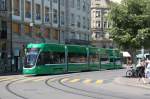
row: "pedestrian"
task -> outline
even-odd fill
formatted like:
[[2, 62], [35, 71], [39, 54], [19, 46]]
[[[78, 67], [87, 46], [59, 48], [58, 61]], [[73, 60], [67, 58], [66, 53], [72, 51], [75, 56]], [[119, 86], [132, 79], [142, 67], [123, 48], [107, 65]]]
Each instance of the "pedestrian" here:
[[145, 59], [141, 59], [139, 67], [137, 68], [138, 76], [140, 77], [139, 81], [141, 78], [143, 82], [146, 83], [145, 78], [144, 80], [145, 76], [145, 73], [146, 63]]
[[22, 71], [24, 64], [25, 57], [26, 51], [25, 45], [23, 44], [21, 49], [20, 52], [20, 65], [19, 69], [22, 73]]
[[[149, 79], [150, 79], [150, 60], [148, 60], [146, 61], [147, 65], [145, 69], [145, 77]], [[149, 81], [149, 83], [150, 83], [150, 82]]]

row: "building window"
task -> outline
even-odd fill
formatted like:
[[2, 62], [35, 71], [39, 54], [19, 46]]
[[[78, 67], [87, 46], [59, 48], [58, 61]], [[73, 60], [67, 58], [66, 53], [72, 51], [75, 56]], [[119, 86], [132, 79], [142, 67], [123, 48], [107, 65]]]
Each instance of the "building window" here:
[[36, 4], [36, 15], [35, 13], [36, 17], [36, 20], [41, 20], [41, 11], [40, 4]]
[[107, 22], [104, 22], [104, 28], [107, 28]]
[[96, 4], [96, 7], [100, 7], [100, 4]]
[[13, 7], [14, 15], [19, 16], [20, 16], [20, 0], [13, 0]]
[[100, 32], [94, 32], [96, 33], [95, 37], [98, 38], [100, 38], [101, 34], [100, 36]]
[[90, 30], [90, 20], [91, 19], [87, 18], [87, 29]]
[[71, 15], [71, 26], [74, 26], [75, 24], [75, 17], [73, 13]]
[[45, 7], [45, 22], [49, 22], [49, 8], [47, 7]]
[[52, 30], [52, 39], [54, 40], [58, 40], [59, 36], [59, 31], [57, 30]]
[[83, 3], [83, 11], [86, 11], [86, 5], [84, 0]]
[[[24, 25], [24, 30], [25, 34], [29, 34], [30, 32], [30, 26], [28, 25]], [[31, 30], [31, 32], [32, 32], [32, 31]]]
[[0, 0], [0, 10], [6, 10], [6, 0]]
[[12, 32], [15, 33], [20, 34], [20, 25], [17, 23], [12, 23]]
[[84, 16], [83, 18], [83, 29], [87, 28], [86, 27], [86, 20]]
[[100, 28], [101, 24], [101, 21], [96, 21], [96, 28]]
[[74, 0], [71, 0], [70, 5], [73, 9], [74, 8], [75, 2]]
[[70, 34], [69, 32], [69, 38], [71, 39], [75, 39], [75, 32], [71, 32]]
[[78, 33], [76, 33], [75, 36], [78, 41], [80, 38], [80, 34]]
[[0, 24], [1, 28], [0, 26], [0, 38], [3, 39], [7, 39], [7, 22], [5, 21], [1, 21]]
[[54, 4], [55, 3], [59, 2], [57, 0], [53, 0]]
[[80, 3], [81, 5], [80, 1], [81, 0], [77, 0], [77, 9], [80, 9]]
[[64, 25], [65, 21], [64, 23], [65, 17], [64, 11], [61, 11], [61, 24]]
[[77, 18], [77, 27], [80, 28], [81, 26], [81, 22], [80, 15], [78, 15]]
[[58, 20], [57, 19], [58, 15], [57, 14], [57, 10], [55, 9], [53, 9], [53, 21], [56, 25]]
[[30, 2], [26, 0], [25, 3], [25, 17], [27, 18], [31, 18], [31, 2]]
[[84, 40], [84, 34], [82, 32], [81, 36], [81, 40]]
[[96, 17], [100, 17], [101, 13], [100, 11], [96, 11]]
[[64, 6], [65, 5], [65, 1], [64, 0], [60, 0], [61, 5]]

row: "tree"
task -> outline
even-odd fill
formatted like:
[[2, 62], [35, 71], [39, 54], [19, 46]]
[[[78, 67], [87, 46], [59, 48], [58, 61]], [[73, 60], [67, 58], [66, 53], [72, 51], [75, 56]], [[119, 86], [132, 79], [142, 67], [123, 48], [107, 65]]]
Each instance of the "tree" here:
[[145, 48], [150, 48], [150, 43], [149, 45], [150, 37], [150, 4], [150, 0], [122, 0], [121, 4], [111, 3], [110, 5], [110, 9], [109, 18], [112, 23], [112, 26], [109, 31], [110, 33], [111, 38], [122, 48], [126, 50], [132, 50], [132, 51], [140, 48], [142, 44]]

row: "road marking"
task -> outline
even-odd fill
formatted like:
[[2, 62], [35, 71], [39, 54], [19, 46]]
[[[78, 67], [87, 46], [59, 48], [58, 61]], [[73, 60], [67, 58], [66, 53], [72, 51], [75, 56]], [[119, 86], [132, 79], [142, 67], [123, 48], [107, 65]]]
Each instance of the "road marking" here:
[[73, 83], [80, 81], [80, 79], [74, 79], [68, 82]]
[[86, 84], [92, 83], [91, 82], [92, 80], [91, 79], [87, 79], [82, 82]]
[[69, 78], [65, 78], [61, 80], [61, 82], [65, 82], [69, 80]]
[[103, 83], [103, 80], [96, 80], [96, 84], [98, 85]]
[[2, 81], [8, 81], [13, 79], [15, 78], [2, 78], [4, 79], [0, 79], [0, 83]]
[[45, 80], [47, 78], [39, 78], [37, 79], [33, 80], [36, 82]]
[[32, 80], [31, 78], [27, 78], [25, 79], [20, 80], [16, 83], [21, 83], [26, 82]]

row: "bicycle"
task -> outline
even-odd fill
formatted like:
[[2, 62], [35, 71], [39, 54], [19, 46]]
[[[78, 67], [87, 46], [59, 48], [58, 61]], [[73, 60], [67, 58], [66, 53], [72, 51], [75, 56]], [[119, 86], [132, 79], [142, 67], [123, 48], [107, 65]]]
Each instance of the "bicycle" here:
[[133, 68], [133, 67], [129, 67], [132, 69], [126, 71], [126, 77], [137, 77], [137, 73], [136, 69]]
[[144, 75], [144, 71], [143, 68], [139, 67], [138, 68], [136, 67], [137, 68], [130, 67], [131, 69], [126, 71], [126, 77], [141, 77], [139, 78], [144, 77], [145, 73]]

